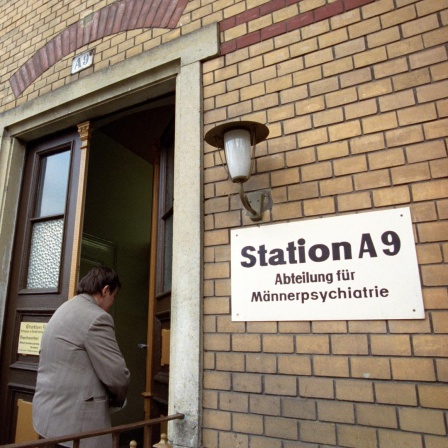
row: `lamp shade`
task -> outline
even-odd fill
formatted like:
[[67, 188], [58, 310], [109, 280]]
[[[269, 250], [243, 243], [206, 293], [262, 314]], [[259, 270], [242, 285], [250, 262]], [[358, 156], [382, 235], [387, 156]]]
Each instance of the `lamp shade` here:
[[244, 183], [249, 179], [250, 175], [252, 159], [254, 155], [255, 145], [266, 139], [269, 134], [269, 129], [263, 124], [251, 121], [236, 121], [234, 122], [227, 122], [210, 129], [206, 134], [204, 139], [210, 145], [219, 149], [224, 149], [227, 165], [227, 169], [232, 181], [238, 183]]
[[251, 140], [251, 136], [249, 131], [245, 129], [236, 129], [227, 130], [224, 134], [224, 147], [228, 169], [232, 182], [246, 182], [250, 176], [252, 152]]

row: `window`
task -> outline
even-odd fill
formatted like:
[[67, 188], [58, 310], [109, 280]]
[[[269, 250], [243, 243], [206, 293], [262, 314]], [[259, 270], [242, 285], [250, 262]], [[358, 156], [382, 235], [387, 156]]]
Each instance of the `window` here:
[[38, 170], [35, 207], [30, 220], [31, 232], [31, 238], [26, 283], [26, 289], [58, 289], [64, 227], [64, 222], [70, 166], [71, 150], [65, 150], [57, 153], [37, 154], [38, 162]]

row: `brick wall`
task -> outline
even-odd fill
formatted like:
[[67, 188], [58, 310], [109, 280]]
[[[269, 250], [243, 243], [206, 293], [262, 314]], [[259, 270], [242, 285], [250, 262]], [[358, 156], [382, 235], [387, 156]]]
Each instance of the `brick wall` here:
[[[0, 3], [0, 112], [6, 111], [156, 46], [214, 22], [220, 23], [221, 56], [203, 64], [204, 104], [204, 131], [229, 119], [255, 120], [269, 125], [270, 137], [257, 148], [256, 171], [246, 186], [248, 190], [271, 189], [274, 204], [262, 222], [279, 222], [401, 206], [411, 206], [427, 318], [413, 321], [232, 322], [230, 316], [230, 228], [253, 224], [242, 212], [235, 186], [229, 181], [215, 148], [204, 146], [204, 388], [203, 441], [205, 447], [281, 448], [310, 447], [447, 448], [448, 368], [448, 242], [448, 167], [447, 148], [448, 126], [448, 2], [444, 0], [302, 0], [188, 1], [175, 28], [127, 29], [88, 41], [68, 54], [58, 54], [50, 42], [71, 26], [84, 27], [90, 18], [116, 3], [112, 0], [19, 0]], [[11, 78], [43, 48], [53, 63], [22, 91], [12, 89]], [[89, 69], [70, 76], [71, 57], [88, 49], [95, 49], [95, 65]], [[142, 5], [138, 0], [120, 0], [132, 9]]]
[[[63, 0], [19, 0], [14, 2], [3, 2], [0, 6], [1, 15], [0, 24], [0, 112], [13, 108], [93, 73], [162, 44], [201, 27], [202, 14], [192, 23], [190, 10], [193, 6], [187, 4], [187, 0], [164, 0], [163, 8], [159, 7], [157, 11], [166, 10], [165, 4], [169, 2], [174, 22], [153, 20], [150, 0]], [[91, 49], [95, 50], [94, 65], [88, 69], [73, 75], [70, 74], [73, 56]], [[147, 21], [138, 20], [146, 15]], [[149, 28], [145, 25], [155, 25]]]

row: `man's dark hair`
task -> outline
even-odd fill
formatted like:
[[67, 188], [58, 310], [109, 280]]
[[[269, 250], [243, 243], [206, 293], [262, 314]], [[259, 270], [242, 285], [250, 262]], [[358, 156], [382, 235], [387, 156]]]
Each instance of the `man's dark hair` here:
[[92, 269], [80, 280], [77, 289], [77, 294], [86, 293], [92, 295], [100, 293], [104, 287], [108, 285], [111, 292], [115, 291], [116, 289], [121, 287], [121, 284], [117, 274], [114, 270], [108, 267], [104, 266], [100, 266]]

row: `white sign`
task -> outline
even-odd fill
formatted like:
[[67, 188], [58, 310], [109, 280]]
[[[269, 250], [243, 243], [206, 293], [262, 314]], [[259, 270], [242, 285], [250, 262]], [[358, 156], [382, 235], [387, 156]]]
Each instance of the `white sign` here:
[[235, 229], [231, 233], [231, 265], [232, 321], [278, 321], [412, 319], [424, 319], [424, 309], [410, 212], [409, 207], [391, 210], [371, 212], [327, 218]]
[[71, 73], [72, 74], [74, 74], [89, 67], [93, 64], [93, 58], [94, 52], [95, 51], [92, 50], [85, 52], [84, 53], [73, 58], [72, 62]]
[[18, 348], [18, 353], [26, 355], [39, 355], [40, 347], [41, 343], [42, 335], [48, 323], [30, 322], [21, 322], [20, 327], [19, 339]]

